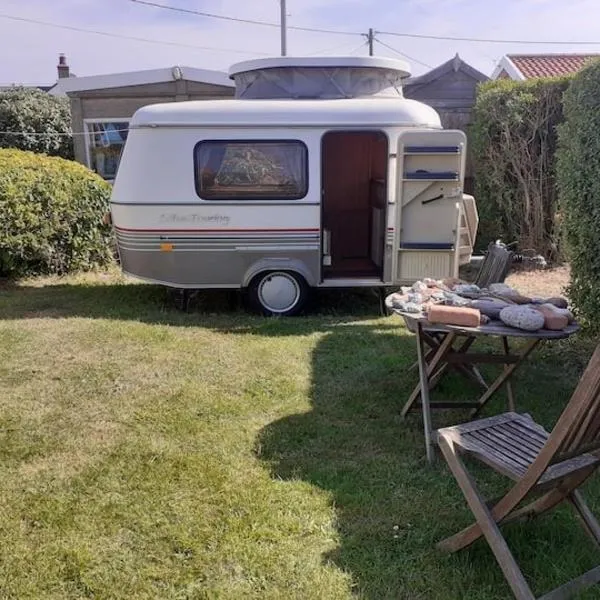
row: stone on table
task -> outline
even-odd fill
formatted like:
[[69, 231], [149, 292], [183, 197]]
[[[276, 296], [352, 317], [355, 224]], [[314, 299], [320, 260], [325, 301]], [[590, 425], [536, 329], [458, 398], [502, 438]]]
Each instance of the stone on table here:
[[537, 305], [533, 307], [540, 312], [544, 317], [544, 329], [556, 331], [565, 329], [569, 323], [568, 317], [557, 312], [552, 308], [549, 307], [553, 305], [543, 304], [545, 305]]
[[496, 320], [500, 318], [500, 314], [501, 310], [511, 305], [510, 304], [500, 299], [482, 297], [471, 302], [470, 306], [479, 310], [484, 315]]
[[481, 315], [480, 311], [474, 308], [453, 306], [435, 305], [431, 305], [428, 309], [428, 322], [433, 323], [452, 325], [467, 327], [477, 327], [480, 325]]
[[521, 330], [534, 332], [543, 328], [545, 320], [544, 316], [538, 309], [525, 305], [512, 305], [501, 310], [500, 315], [500, 320], [507, 325]]

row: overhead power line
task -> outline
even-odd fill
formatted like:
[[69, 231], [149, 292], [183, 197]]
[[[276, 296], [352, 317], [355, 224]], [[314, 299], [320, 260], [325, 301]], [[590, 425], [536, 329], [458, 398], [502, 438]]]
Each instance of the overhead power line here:
[[600, 41], [547, 41], [534, 40], [502, 39], [475, 38], [469, 37], [445, 36], [407, 33], [382, 31], [376, 31], [376, 34], [410, 38], [449, 41], [456, 41], [478, 43], [516, 44], [543, 45], [567, 45], [571, 46], [576, 45], [600, 45]]
[[386, 43], [383, 42], [375, 36], [374, 41], [387, 48], [397, 54], [413, 62], [421, 65], [432, 70], [433, 68], [432, 66], [417, 59], [394, 48]]
[[[216, 19], [256, 25], [280, 28], [280, 23], [235, 17], [224, 15], [189, 9], [181, 7], [171, 6], [154, 2], [147, 0], [129, 0], [133, 3], [175, 12]], [[331, 34], [346, 35], [354, 36], [363, 35], [359, 32], [355, 32], [317, 28], [287, 25], [287, 28], [302, 31]]]
[[361, 43], [358, 49], [356, 45], [356, 40], [354, 40], [349, 43], [346, 40], [346, 43], [325, 49], [309, 53], [307, 56], [312, 56], [328, 54], [332, 52], [338, 52], [336, 51], [346, 50], [351, 53], [362, 47], [366, 45], [366, 42]]
[[[450, 36], [433, 35], [403, 32], [375, 31], [375, 34], [387, 35], [407, 38], [481, 43], [521, 44], [544, 45], [600, 45], [600, 41], [563, 41], [520, 40]], [[281, 28], [279, 23], [234, 17], [161, 4], [150, 0], [129, 0], [134, 3], [176, 12], [211, 18], [263, 26]], [[356, 32], [297, 26], [288, 25], [288, 29], [320, 33], [347, 35], [366, 35], [361, 32]]]
[[359, 50], [368, 46], [368, 41], [365, 41], [349, 53], [351, 54], [349, 55], [355, 55], [355, 53], [359, 51]]
[[218, 52], [235, 53], [249, 55], [262, 55], [267, 56], [267, 54], [259, 52], [252, 52], [238, 49], [220, 48], [208, 46], [201, 46], [176, 42], [138, 37], [103, 31], [83, 28], [16, 16], [4, 14], [0, 13], [0, 18], [2, 18], [14, 21], [31, 23], [66, 30], [93, 34], [108, 37], [148, 43], [193, 49], [198, 50], [208, 50]]

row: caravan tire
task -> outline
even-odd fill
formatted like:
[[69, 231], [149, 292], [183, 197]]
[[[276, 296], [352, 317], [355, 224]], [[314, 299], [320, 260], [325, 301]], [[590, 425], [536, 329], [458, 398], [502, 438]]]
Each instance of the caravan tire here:
[[247, 290], [249, 301], [253, 309], [267, 316], [293, 316], [298, 314], [304, 307], [307, 301], [309, 293], [309, 288], [304, 278], [294, 271], [268, 271], [262, 272], [255, 276], [250, 283]]

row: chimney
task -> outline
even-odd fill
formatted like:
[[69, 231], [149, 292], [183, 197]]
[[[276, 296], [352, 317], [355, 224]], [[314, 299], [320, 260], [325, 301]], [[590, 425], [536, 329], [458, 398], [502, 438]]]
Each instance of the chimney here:
[[65, 54], [61, 53], [59, 56], [59, 62], [57, 67], [58, 75], [58, 79], [66, 78], [70, 77], [70, 71]]

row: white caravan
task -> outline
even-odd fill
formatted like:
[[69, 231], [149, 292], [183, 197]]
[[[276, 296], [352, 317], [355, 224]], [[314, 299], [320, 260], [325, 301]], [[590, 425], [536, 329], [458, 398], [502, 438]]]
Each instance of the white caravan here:
[[467, 144], [463, 132], [442, 129], [438, 114], [430, 106], [402, 97], [402, 79], [410, 74], [404, 61], [369, 57], [333, 58], [282, 58], [242, 62], [229, 70], [236, 84], [236, 99], [159, 104], [144, 107], [134, 114], [113, 191], [110, 207], [124, 273], [176, 288], [246, 288], [253, 303], [266, 313], [288, 315], [300, 311], [310, 287], [380, 287], [407, 283], [423, 277], [456, 277], [459, 265], [469, 262], [479, 221], [473, 197], [462, 194]]

